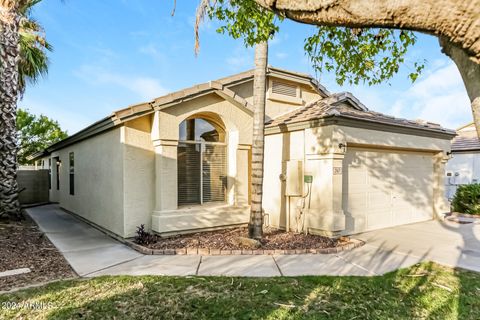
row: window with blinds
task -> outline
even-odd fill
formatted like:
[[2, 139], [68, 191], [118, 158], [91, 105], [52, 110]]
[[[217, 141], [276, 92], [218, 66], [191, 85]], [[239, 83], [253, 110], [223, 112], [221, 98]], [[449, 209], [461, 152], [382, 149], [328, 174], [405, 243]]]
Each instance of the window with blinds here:
[[297, 97], [297, 86], [283, 82], [273, 80], [272, 83], [272, 93], [277, 94], [284, 95], [292, 97]]
[[226, 145], [213, 145], [205, 144], [202, 150], [202, 194], [203, 202], [214, 202], [225, 201], [226, 179]]
[[227, 153], [226, 144], [220, 141], [224, 135], [210, 123], [203, 119], [190, 119], [183, 122], [180, 126], [180, 138], [185, 141], [179, 141], [177, 156], [178, 198], [178, 206], [182, 205], [201, 204], [211, 202], [224, 202], [226, 197], [226, 189]]
[[182, 205], [200, 203], [200, 199], [201, 193], [200, 194], [201, 177], [200, 173], [201, 153], [201, 148], [200, 144], [179, 143], [177, 154], [178, 186], [178, 204]]

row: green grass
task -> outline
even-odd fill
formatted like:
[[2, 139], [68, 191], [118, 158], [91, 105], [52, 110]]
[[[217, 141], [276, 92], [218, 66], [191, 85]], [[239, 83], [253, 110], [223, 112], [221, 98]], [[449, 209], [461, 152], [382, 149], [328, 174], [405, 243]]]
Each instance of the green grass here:
[[472, 272], [451, 269], [430, 263], [424, 263], [379, 277], [325, 277], [238, 278], [222, 277], [177, 277], [143, 276], [101, 277], [88, 280], [77, 280], [57, 282], [46, 286], [19, 291], [15, 293], [0, 295], [0, 303], [3, 308], [8, 303], [42, 303], [51, 307], [35, 310], [26, 308], [0, 309], [0, 319], [209, 319], [437, 319], [480, 319], [480, 274]]

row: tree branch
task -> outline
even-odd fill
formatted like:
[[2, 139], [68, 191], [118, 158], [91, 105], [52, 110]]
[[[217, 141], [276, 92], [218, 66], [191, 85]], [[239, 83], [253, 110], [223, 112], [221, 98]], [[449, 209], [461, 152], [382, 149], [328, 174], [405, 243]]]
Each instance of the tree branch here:
[[443, 37], [465, 51], [472, 60], [480, 64], [480, 0], [255, 0], [259, 5], [297, 21], [310, 24], [334, 26], [343, 26], [355, 28], [362, 27], [395, 28], [422, 32]]

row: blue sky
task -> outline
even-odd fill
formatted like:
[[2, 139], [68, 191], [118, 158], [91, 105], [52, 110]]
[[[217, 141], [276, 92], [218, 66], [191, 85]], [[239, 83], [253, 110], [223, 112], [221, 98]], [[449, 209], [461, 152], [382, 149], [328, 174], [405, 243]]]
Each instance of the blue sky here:
[[[63, 3], [59, 0], [45, 0], [34, 10], [34, 17], [41, 22], [45, 29], [47, 37], [54, 47], [48, 76], [29, 88], [19, 105], [37, 114], [44, 114], [57, 120], [71, 134], [119, 109], [134, 103], [143, 102], [172, 91], [253, 68], [253, 50], [245, 48], [241, 40], [235, 40], [215, 32], [216, 23], [205, 21], [201, 31], [201, 52], [196, 58], [193, 49], [194, 40], [193, 31], [197, 1], [178, 1], [175, 16], [170, 16], [174, 0], [153, 1], [149, 0], [68, 0]], [[315, 75], [319, 81], [332, 92], [349, 91], [355, 95], [370, 109], [400, 117], [426, 120], [439, 123], [450, 128], [456, 128], [472, 120], [468, 97], [456, 67], [441, 51], [436, 38], [420, 34], [418, 43], [408, 54], [407, 63], [389, 83], [375, 86], [337, 86], [332, 74]], [[314, 27], [285, 20], [275, 39], [270, 44], [269, 65], [314, 75], [303, 49], [303, 40], [314, 31]], [[413, 63], [419, 59], [427, 59], [425, 72], [413, 85], [407, 77]]]

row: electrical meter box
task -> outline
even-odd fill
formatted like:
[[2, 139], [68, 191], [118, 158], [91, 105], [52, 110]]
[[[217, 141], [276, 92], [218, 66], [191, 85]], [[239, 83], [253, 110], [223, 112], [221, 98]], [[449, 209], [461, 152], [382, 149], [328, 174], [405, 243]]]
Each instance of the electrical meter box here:
[[299, 160], [288, 160], [286, 163], [286, 189], [285, 196], [303, 196], [304, 177], [303, 174], [303, 161]]
[[305, 175], [304, 178], [304, 182], [306, 183], [310, 183], [310, 185], [313, 181], [313, 176], [311, 175]]

